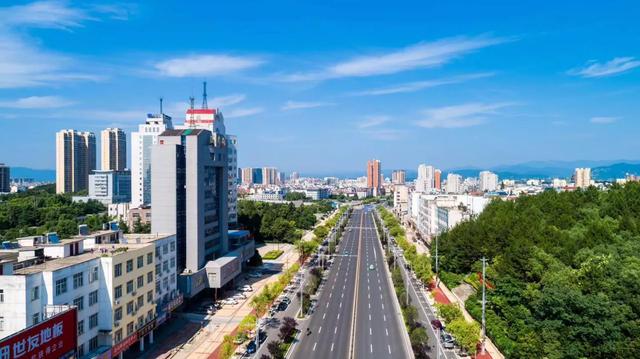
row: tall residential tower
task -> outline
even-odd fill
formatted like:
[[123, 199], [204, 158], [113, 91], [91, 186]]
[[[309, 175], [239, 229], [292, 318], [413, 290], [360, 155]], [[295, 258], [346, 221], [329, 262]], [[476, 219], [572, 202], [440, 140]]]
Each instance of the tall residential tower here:
[[122, 129], [118, 128], [107, 128], [101, 132], [101, 169], [104, 171], [108, 170], [119, 171], [125, 170], [127, 166], [126, 135]]
[[94, 133], [90, 132], [82, 132], [71, 129], [66, 130], [62, 130], [56, 133], [56, 193], [76, 192], [88, 189], [88, 177], [96, 167], [96, 139]]

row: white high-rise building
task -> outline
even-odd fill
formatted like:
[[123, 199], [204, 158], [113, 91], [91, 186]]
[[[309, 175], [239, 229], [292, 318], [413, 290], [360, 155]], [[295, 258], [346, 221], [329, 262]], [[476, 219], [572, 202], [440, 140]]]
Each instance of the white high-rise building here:
[[101, 170], [106, 171], [110, 170], [117, 171], [123, 171], [127, 168], [126, 149], [126, 134], [121, 128], [107, 128], [101, 132]]
[[132, 144], [131, 148], [132, 156], [131, 176], [132, 188], [132, 208], [137, 208], [142, 206], [151, 204], [151, 146], [157, 144], [158, 135], [167, 129], [173, 129], [171, 116], [163, 114], [147, 114], [145, 124], [139, 125], [138, 132], [133, 132], [131, 136]]
[[495, 173], [488, 171], [481, 171], [479, 175], [480, 191], [487, 192], [494, 191], [498, 189], [498, 177]]
[[237, 163], [237, 137], [234, 135], [227, 135], [228, 163], [228, 168], [229, 174], [228, 185], [229, 189], [228, 194], [228, 216], [229, 228], [233, 229], [237, 227], [237, 187], [239, 183]]
[[590, 186], [591, 184], [591, 168], [577, 168], [575, 169], [574, 178], [575, 186], [578, 188], [586, 188]]
[[418, 176], [416, 180], [416, 191], [421, 192], [428, 192], [435, 188], [435, 169], [433, 166], [422, 164], [420, 164], [418, 168]]
[[446, 188], [446, 192], [449, 193], [456, 194], [461, 193], [463, 188], [462, 185], [462, 180], [463, 182], [462, 176], [459, 175], [454, 173], [450, 173], [447, 175]]

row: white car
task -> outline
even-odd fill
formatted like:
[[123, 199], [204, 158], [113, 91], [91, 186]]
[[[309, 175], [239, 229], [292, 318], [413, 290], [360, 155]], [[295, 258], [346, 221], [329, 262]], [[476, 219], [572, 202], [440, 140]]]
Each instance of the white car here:
[[241, 291], [246, 292], [252, 292], [253, 290], [253, 288], [249, 285], [244, 285], [241, 289]]
[[241, 293], [237, 294], [235, 294], [232, 298], [235, 300], [241, 301], [239, 300], [245, 300], [247, 298], [246, 295], [245, 295]]
[[232, 298], [228, 298], [221, 301], [221, 303], [225, 305], [237, 305], [238, 303], [239, 302]]

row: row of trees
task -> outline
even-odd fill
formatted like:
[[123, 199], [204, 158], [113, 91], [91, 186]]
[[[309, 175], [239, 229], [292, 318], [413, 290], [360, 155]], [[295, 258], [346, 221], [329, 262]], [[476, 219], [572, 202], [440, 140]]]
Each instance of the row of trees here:
[[296, 207], [293, 203], [283, 204], [269, 203], [246, 200], [238, 200], [238, 220], [241, 226], [254, 234], [255, 238], [260, 241], [273, 241], [293, 243], [301, 237], [304, 230], [312, 229], [317, 221], [316, 213], [329, 213], [333, 208], [332, 204], [328, 201], [321, 201], [307, 205], [303, 205]]
[[[392, 280], [398, 300], [400, 304], [403, 316], [414, 354], [417, 359], [429, 359], [428, 353], [430, 349], [426, 330], [419, 321], [418, 313], [416, 307], [412, 305], [407, 294], [407, 290], [400, 269], [396, 267], [392, 271]], [[390, 265], [393, 265], [393, 257], [389, 257], [389, 261]]]
[[111, 219], [105, 214], [106, 208], [100, 203], [96, 201], [90, 201], [86, 203], [73, 203], [70, 194], [55, 194], [55, 185], [45, 185], [19, 193], [3, 195], [0, 196], [0, 239], [5, 240], [12, 240], [19, 237], [41, 234], [47, 232], [56, 232], [63, 238], [78, 234], [78, 224], [87, 224], [91, 230], [98, 230]]
[[[439, 238], [440, 269], [461, 276], [476, 276], [481, 270], [480, 258], [487, 256], [490, 264], [487, 269], [488, 286], [487, 331], [494, 342], [508, 358], [636, 358], [640, 352], [640, 183], [632, 182], [623, 186], [614, 186], [606, 191], [599, 191], [594, 188], [572, 192], [548, 191], [535, 196], [523, 196], [514, 201], [494, 201], [477, 218], [460, 224]], [[466, 305], [470, 313], [477, 318], [481, 316], [480, 293], [467, 299]]]

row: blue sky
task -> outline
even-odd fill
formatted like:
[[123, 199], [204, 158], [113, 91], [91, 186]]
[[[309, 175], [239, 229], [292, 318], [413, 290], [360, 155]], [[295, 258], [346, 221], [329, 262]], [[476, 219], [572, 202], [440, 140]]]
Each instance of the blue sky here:
[[338, 172], [363, 168], [368, 158], [380, 158], [384, 168], [415, 168], [424, 161], [445, 168], [468, 166], [480, 167], [540, 160], [578, 160], [639, 159], [640, 37], [640, 4], [633, 1], [567, 1], [563, 2], [465, 1], [430, 2], [322, 1], [241, 1], [220, 2], [146, 1], [123, 3], [79, 1], [3, 2], [0, 8], [0, 161], [15, 166], [53, 169], [55, 160], [54, 133], [63, 128], [96, 131], [114, 125], [132, 132], [149, 112], [157, 112], [159, 96], [165, 98], [165, 108], [178, 124], [192, 94], [200, 104], [201, 81], [209, 81], [209, 105], [222, 108], [228, 132], [238, 135], [240, 166], [274, 165], [287, 171]]

